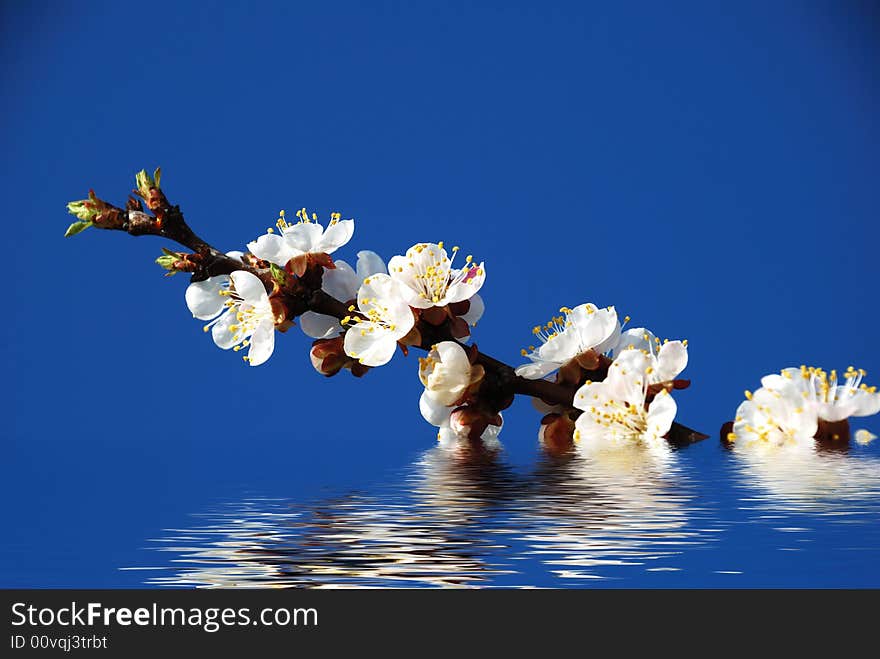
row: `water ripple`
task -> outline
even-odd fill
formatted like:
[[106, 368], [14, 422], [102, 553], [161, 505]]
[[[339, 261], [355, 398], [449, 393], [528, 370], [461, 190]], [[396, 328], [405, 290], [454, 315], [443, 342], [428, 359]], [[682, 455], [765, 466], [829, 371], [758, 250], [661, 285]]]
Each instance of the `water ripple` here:
[[[701, 550], [717, 547], [743, 523], [767, 525], [787, 546], [774, 548], [792, 557], [810, 547], [810, 516], [825, 515], [835, 523], [876, 521], [880, 488], [878, 462], [807, 452], [782, 460], [732, 454], [726, 468], [740, 491], [734, 511], [717, 509], [706, 495], [713, 483], [696, 481], [678, 452], [650, 453], [634, 450], [587, 457], [543, 455], [529, 471], [517, 470], [506, 461], [503, 451], [436, 447], [425, 452], [402, 473], [368, 492], [351, 492], [323, 500], [299, 501], [274, 498], [246, 498], [198, 515], [190, 528], [168, 529], [151, 543], [164, 564], [123, 568], [144, 571], [148, 585], [174, 587], [497, 587], [564, 586], [622, 582], [636, 578], [671, 579], [693, 568]], [[707, 579], [739, 579], [744, 572], [731, 553], [719, 552], [713, 565], [701, 564]]]

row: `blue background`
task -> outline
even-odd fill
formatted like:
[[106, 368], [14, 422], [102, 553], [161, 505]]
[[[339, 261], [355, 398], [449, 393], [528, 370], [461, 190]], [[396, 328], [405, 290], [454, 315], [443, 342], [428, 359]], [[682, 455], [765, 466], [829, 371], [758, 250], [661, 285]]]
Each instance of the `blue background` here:
[[[282, 207], [356, 218], [355, 239], [333, 256], [350, 260], [358, 249], [375, 249], [387, 259], [416, 242], [444, 240], [487, 262], [486, 313], [474, 336], [482, 350], [515, 364], [532, 328], [568, 304], [610, 304], [663, 337], [689, 339], [691, 389], [678, 395], [680, 421], [713, 435], [763, 374], [788, 366], [864, 367], [872, 385], [880, 374], [876, 265], [879, 149], [877, 19], [867, 3], [635, 3], [387, 2], [365, 3], [3, 3], [0, 31], [5, 259], [6, 263], [3, 420], [0, 468], [4, 546], [0, 585], [113, 585], [130, 552], [163, 526], [217, 498], [252, 488], [302, 496], [375, 479], [432, 445], [434, 433], [417, 412], [420, 389], [412, 356], [371, 372], [365, 381], [317, 376], [307, 358], [308, 341], [296, 329], [279, 338], [270, 363], [256, 369], [217, 349], [184, 307], [185, 276], [164, 279], [154, 261], [163, 242], [92, 230], [65, 241], [66, 203], [94, 188], [99, 196], [122, 205], [137, 169], [163, 166], [163, 188], [201, 236], [223, 250], [240, 249], [271, 225]], [[524, 400], [508, 412], [502, 439], [512, 455], [534, 456], [538, 416]], [[709, 461], [721, 459], [708, 443], [692, 449]], [[875, 417], [862, 425], [880, 434]]]

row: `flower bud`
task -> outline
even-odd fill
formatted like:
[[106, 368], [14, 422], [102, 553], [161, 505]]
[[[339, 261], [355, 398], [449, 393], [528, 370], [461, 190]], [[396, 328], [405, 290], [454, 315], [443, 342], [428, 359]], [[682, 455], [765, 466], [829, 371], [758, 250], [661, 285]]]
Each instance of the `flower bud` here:
[[196, 261], [199, 256], [190, 254], [176, 252], [163, 248], [163, 255], [154, 260], [158, 265], [168, 271], [165, 276], [171, 276], [179, 272], [194, 272], [197, 267]]
[[70, 225], [65, 233], [65, 237], [70, 237], [92, 226], [95, 220], [101, 211], [100, 201], [95, 195], [93, 190], [89, 190], [89, 199], [72, 201], [67, 204], [68, 212], [78, 218], [79, 221], [75, 222]]
[[435, 306], [420, 310], [420, 319], [432, 326], [440, 326], [446, 321], [449, 316], [446, 307], [437, 307]]
[[[99, 212], [94, 200], [90, 198], [85, 200], [72, 201], [67, 204], [68, 212], [83, 221], [92, 222], [98, 214]], [[93, 195], [91, 191], [89, 195]]]
[[312, 364], [316, 371], [328, 377], [335, 375], [344, 367], [350, 359], [344, 350], [342, 336], [330, 339], [319, 339], [314, 341], [310, 353], [310, 357]]
[[164, 269], [169, 271], [169, 274], [176, 274], [178, 270], [173, 266], [179, 261], [178, 256], [166, 254], [161, 255], [163, 256], [158, 257], [155, 261], [158, 265]]
[[136, 174], [136, 188], [135, 193], [143, 199], [150, 210], [156, 213], [161, 223], [161, 209], [167, 202], [160, 188], [161, 169], [157, 168], [151, 177], [144, 169]]
[[137, 190], [141, 197], [145, 199], [149, 198], [150, 189], [160, 190], [161, 168], [156, 168], [152, 177], [143, 169], [136, 174], [136, 180]]
[[89, 199], [73, 201], [67, 204], [68, 212], [77, 217], [78, 221], [71, 224], [65, 233], [65, 237], [70, 237], [92, 226], [104, 229], [121, 229], [125, 223], [128, 213], [96, 197], [93, 190], [89, 190]]
[[335, 375], [344, 368], [348, 370], [357, 378], [363, 377], [371, 368], [360, 363], [346, 354], [344, 348], [344, 335], [329, 339], [318, 339], [314, 341], [310, 353], [311, 362], [316, 371], [328, 377]]

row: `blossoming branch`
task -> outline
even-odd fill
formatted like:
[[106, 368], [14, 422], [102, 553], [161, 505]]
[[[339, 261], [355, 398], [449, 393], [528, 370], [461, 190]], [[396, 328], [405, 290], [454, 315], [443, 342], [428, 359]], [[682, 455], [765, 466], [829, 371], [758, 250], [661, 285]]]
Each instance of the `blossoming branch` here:
[[585, 303], [573, 308], [562, 307], [559, 316], [533, 330], [536, 344], [522, 351], [529, 362], [515, 368], [485, 354], [469, 338], [485, 308], [479, 292], [488, 275], [486, 265], [443, 243], [420, 242], [385, 262], [376, 252], [360, 250], [353, 265], [332, 256], [351, 241], [356, 223], [334, 212], [326, 226], [304, 208], [290, 221], [282, 210], [273, 228], [247, 244], [247, 251], [221, 252], [198, 236], [187, 224], [179, 207], [170, 203], [160, 185], [162, 173], [157, 169], [152, 176], [143, 170], [136, 175], [136, 188], [122, 209], [89, 193], [89, 198], [68, 203], [68, 211], [77, 217], [65, 234], [71, 237], [91, 227], [166, 238], [186, 249], [182, 252], [165, 248], [156, 262], [171, 275], [184, 271], [192, 276], [184, 297], [190, 311], [219, 348], [237, 353], [251, 366], [263, 364], [274, 354], [276, 333], [285, 333], [296, 323], [312, 341], [310, 360], [317, 372], [330, 377], [346, 370], [358, 378], [389, 362], [398, 351], [423, 350], [428, 354], [418, 361], [418, 375], [424, 388], [419, 407], [425, 419], [438, 429], [438, 438], [445, 442], [495, 438], [503, 425], [502, 413], [518, 395], [529, 396], [543, 414], [540, 435], [548, 449], [565, 451], [578, 441], [595, 448], [620, 444], [692, 443], [707, 437], [674, 422], [677, 407], [671, 393], [690, 384], [678, 377], [687, 364], [687, 341], [662, 342], [645, 328], [624, 329], [614, 308]]

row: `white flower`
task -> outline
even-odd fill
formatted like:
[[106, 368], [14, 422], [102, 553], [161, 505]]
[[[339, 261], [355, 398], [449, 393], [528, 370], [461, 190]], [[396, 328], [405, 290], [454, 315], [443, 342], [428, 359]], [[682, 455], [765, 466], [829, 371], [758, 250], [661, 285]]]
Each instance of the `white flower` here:
[[459, 251], [459, 247], [452, 247], [453, 259], [449, 258], [442, 242], [437, 244], [431, 243], [419, 243], [408, 249], [405, 256], [394, 256], [389, 262], [389, 273], [401, 286], [401, 291], [408, 304], [415, 308], [424, 309], [436, 306], [440, 307], [472, 298], [483, 285], [485, 278], [484, 264], [474, 265], [471, 256], [466, 257], [466, 265], [460, 269], [452, 269], [452, 262]]
[[460, 344], [453, 341], [443, 341], [433, 346], [427, 356], [419, 359], [419, 377], [425, 388], [425, 394], [433, 400], [444, 406], [451, 406], [463, 396], [471, 382], [471, 364], [465, 351]]
[[[458, 408], [454, 406], [446, 406], [432, 398], [425, 389], [422, 394], [419, 403], [420, 412], [425, 420], [432, 425], [438, 428], [437, 438], [441, 445], [449, 445], [468, 438], [470, 428], [461, 424], [460, 416], [452, 414]], [[501, 425], [488, 424], [480, 437], [483, 441], [492, 441], [496, 440], [501, 430]]]
[[647, 371], [649, 385], [674, 380], [685, 368], [688, 362], [687, 341], [667, 341], [661, 344], [660, 339], [647, 329], [643, 328], [633, 328], [623, 332], [614, 351], [615, 356], [626, 349], [633, 348], [643, 351], [648, 355], [651, 363]]
[[542, 341], [540, 347], [529, 346], [529, 350], [522, 350], [523, 356], [528, 357], [532, 363], [523, 365], [516, 369], [516, 374], [529, 379], [543, 378], [580, 354], [592, 350], [599, 354], [607, 352], [616, 346], [620, 335], [621, 328], [614, 306], [600, 309], [591, 303], [586, 303], [571, 309], [564, 307], [560, 310], [563, 316], [555, 317], [544, 326], [536, 326], [532, 333]]
[[387, 363], [393, 356], [398, 340], [404, 337], [413, 327], [415, 320], [412, 310], [402, 298], [397, 284], [389, 275], [380, 273], [364, 279], [357, 296], [357, 306], [361, 316], [346, 317], [342, 322], [350, 325], [344, 337], [344, 347], [346, 354], [367, 366], [375, 367]]
[[786, 368], [778, 375], [774, 374], [763, 377], [762, 382], [763, 387], [779, 389], [788, 386], [793, 386], [807, 403], [814, 409], [819, 419], [828, 422], [842, 421], [852, 416], [869, 416], [880, 412], [880, 396], [875, 387], [867, 387], [862, 381], [867, 372], [849, 367], [845, 373], [843, 382], [838, 382], [837, 372], [833, 369], [830, 374], [819, 368], [802, 366], [798, 368]]
[[[346, 262], [341, 260], [335, 261], [335, 269], [328, 268], [324, 270], [322, 282], [322, 290], [329, 295], [342, 302], [346, 303], [356, 298], [360, 284], [365, 279], [373, 275], [387, 272], [385, 264], [379, 255], [369, 250], [359, 251], [355, 272]], [[337, 318], [309, 311], [300, 316], [300, 326], [305, 334], [316, 339], [331, 338], [337, 336], [343, 332], [343, 328]]]
[[330, 222], [326, 229], [319, 224], [314, 214], [310, 220], [308, 213], [303, 209], [296, 212], [299, 219], [298, 223], [290, 224], [284, 220], [283, 210], [277, 224], [281, 235], [271, 232], [260, 237], [255, 241], [248, 243], [248, 248], [256, 257], [284, 267], [290, 259], [307, 254], [331, 253], [348, 242], [354, 233], [354, 220], [340, 220], [338, 214], [333, 214]]
[[253, 366], [261, 365], [270, 357], [274, 349], [274, 317], [265, 287], [258, 277], [248, 271], [236, 271], [229, 275], [220, 275], [203, 281], [190, 284], [185, 295], [187, 305], [195, 318], [212, 321], [203, 329], [211, 332], [215, 344], [222, 349], [233, 348], [236, 352], [248, 346], [248, 355], [244, 358]]
[[753, 393], [746, 391], [746, 400], [738, 407], [732, 430], [727, 439], [735, 442], [737, 448], [759, 445], [780, 446], [789, 444], [801, 444], [813, 446], [813, 439], [818, 429], [818, 420], [815, 410], [807, 402], [792, 382], [780, 377], [779, 381], [768, 381], [773, 387], [764, 386]]
[[576, 421], [575, 438], [583, 449], [590, 450], [640, 443], [648, 446], [661, 444], [660, 440], [670, 429], [677, 410], [676, 402], [665, 390], [661, 390], [646, 409], [648, 381], [647, 370], [651, 363], [648, 355], [637, 349], [628, 349], [621, 352], [609, 369], [606, 379], [601, 382], [588, 382], [577, 391], [573, 402], [574, 406], [584, 411]]

